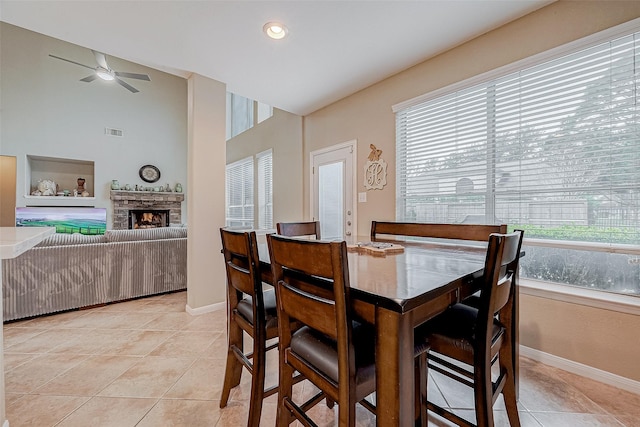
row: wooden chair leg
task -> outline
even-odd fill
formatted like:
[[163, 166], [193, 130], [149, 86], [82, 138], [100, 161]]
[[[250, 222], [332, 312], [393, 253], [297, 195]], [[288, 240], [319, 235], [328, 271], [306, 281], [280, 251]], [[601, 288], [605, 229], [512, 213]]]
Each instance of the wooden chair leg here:
[[491, 365], [489, 361], [477, 363], [474, 370], [474, 391], [475, 399], [476, 423], [478, 427], [494, 427], [493, 416], [493, 402], [492, 398], [493, 394], [492, 390], [491, 373]]
[[427, 415], [427, 400], [428, 378], [428, 361], [427, 363], [428, 352], [423, 352], [416, 358], [415, 365], [414, 391], [415, 401], [414, 403], [415, 407], [415, 427], [427, 427], [428, 420]]
[[283, 363], [284, 356], [280, 355], [281, 360], [279, 368], [279, 380], [278, 401], [276, 427], [287, 427], [294, 420], [288, 408], [284, 405], [286, 401], [291, 401], [293, 392], [293, 383], [294, 369], [286, 363]]
[[258, 343], [254, 341], [253, 364], [252, 382], [251, 391], [251, 396], [249, 408], [249, 416], [247, 426], [250, 427], [259, 427], [260, 423], [261, 414], [264, 392], [266, 356], [265, 343], [263, 342]]
[[517, 391], [515, 379], [515, 369], [513, 365], [513, 360], [510, 346], [503, 346], [499, 355], [501, 367], [506, 373], [507, 378], [502, 392], [509, 421], [511, 427], [520, 427], [520, 422], [517, 404]]
[[225, 407], [227, 404], [231, 389], [238, 385], [240, 383], [243, 365], [237, 358], [232, 349], [234, 345], [242, 351], [243, 345], [243, 334], [242, 329], [230, 320], [231, 323], [229, 327], [229, 341], [227, 355], [225, 374], [221, 396], [220, 405], [221, 408]]

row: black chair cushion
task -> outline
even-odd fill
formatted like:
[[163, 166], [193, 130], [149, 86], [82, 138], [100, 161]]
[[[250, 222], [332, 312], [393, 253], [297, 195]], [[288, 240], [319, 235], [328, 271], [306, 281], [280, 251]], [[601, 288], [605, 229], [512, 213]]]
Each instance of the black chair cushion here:
[[[291, 351], [306, 361], [316, 369], [338, 384], [338, 351], [336, 342], [323, 334], [305, 326], [294, 333], [291, 339]], [[354, 321], [352, 335], [354, 347], [356, 371], [356, 396], [363, 398], [375, 390], [375, 329], [369, 325]]]
[[[444, 354], [458, 354], [462, 351], [465, 355], [465, 363], [473, 364], [473, 347], [476, 339], [475, 332], [478, 310], [465, 304], [460, 303], [454, 305], [425, 324], [417, 328], [415, 332], [416, 341], [422, 339], [428, 341], [430, 350]], [[503, 330], [502, 326], [496, 321], [494, 321], [492, 335], [494, 339], [500, 335]]]
[[[263, 297], [265, 308], [266, 325], [267, 329], [274, 327], [277, 327], [277, 313], [275, 292], [272, 288], [263, 292]], [[253, 302], [251, 296], [247, 296], [237, 304], [237, 311], [249, 322], [253, 325]]]

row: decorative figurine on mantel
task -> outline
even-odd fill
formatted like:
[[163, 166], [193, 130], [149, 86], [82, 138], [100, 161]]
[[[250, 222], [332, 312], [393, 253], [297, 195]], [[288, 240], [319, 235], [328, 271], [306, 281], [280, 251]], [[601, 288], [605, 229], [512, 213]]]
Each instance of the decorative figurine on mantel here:
[[177, 183], [175, 187], [175, 192], [181, 193], [183, 190], [182, 185], [179, 183]]
[[172, 190], [169, 183], [167, 183], [164, 190], [166, 192], [172, 192]]

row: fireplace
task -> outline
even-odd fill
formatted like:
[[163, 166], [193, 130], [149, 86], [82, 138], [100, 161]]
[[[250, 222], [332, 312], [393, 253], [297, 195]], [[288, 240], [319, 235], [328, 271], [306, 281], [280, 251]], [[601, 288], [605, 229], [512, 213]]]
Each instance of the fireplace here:
[[139, 209], [131, 209], [128, 214], [128, 221], [129, 229], [143, 229], [148, 228], [169, 227], [169, 210]]
[[[181, 205], [184, 200], [184, 194], [173, 192], [163, 192], [111, 190], [110, 196], [113, 203], [112, 226], [113, 229], [121, 229], [134, 228], [135, 224], [147, 226], [164, 227], [174, 224], [182, 224]], [[137, 215], [132, 219], [132, 210], [134, 214], [140, 213], [151, 213], [151, 219], [147, 214], [144, 219]], [[160, 212], [160, 220], [153, 218], [153, 214]], [[140, 224], [139, 220], [145, 222]]]

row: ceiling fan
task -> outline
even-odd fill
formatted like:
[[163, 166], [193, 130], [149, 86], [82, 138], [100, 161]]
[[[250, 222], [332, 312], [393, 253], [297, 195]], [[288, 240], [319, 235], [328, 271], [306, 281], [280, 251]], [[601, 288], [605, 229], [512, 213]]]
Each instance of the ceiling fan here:
[[150, 77], [145, 74], [141, 74], [125, 72], [120, 72], [112, 70], [107, 63], [106, 56], [105, 54], [92, 50], [98, 66], [93, 67], [50, 54], [51, 57], [78, 65], [95, 71], [96, 72], [80, 80], [84, 82], [90, 82], [99, 77], [100, 78], [107, 81], [114, 80], [119, 84], [133, 93], [140, 92], [138, 90], [120, 78], [120, 77], [149, 81], [151, 81]]

